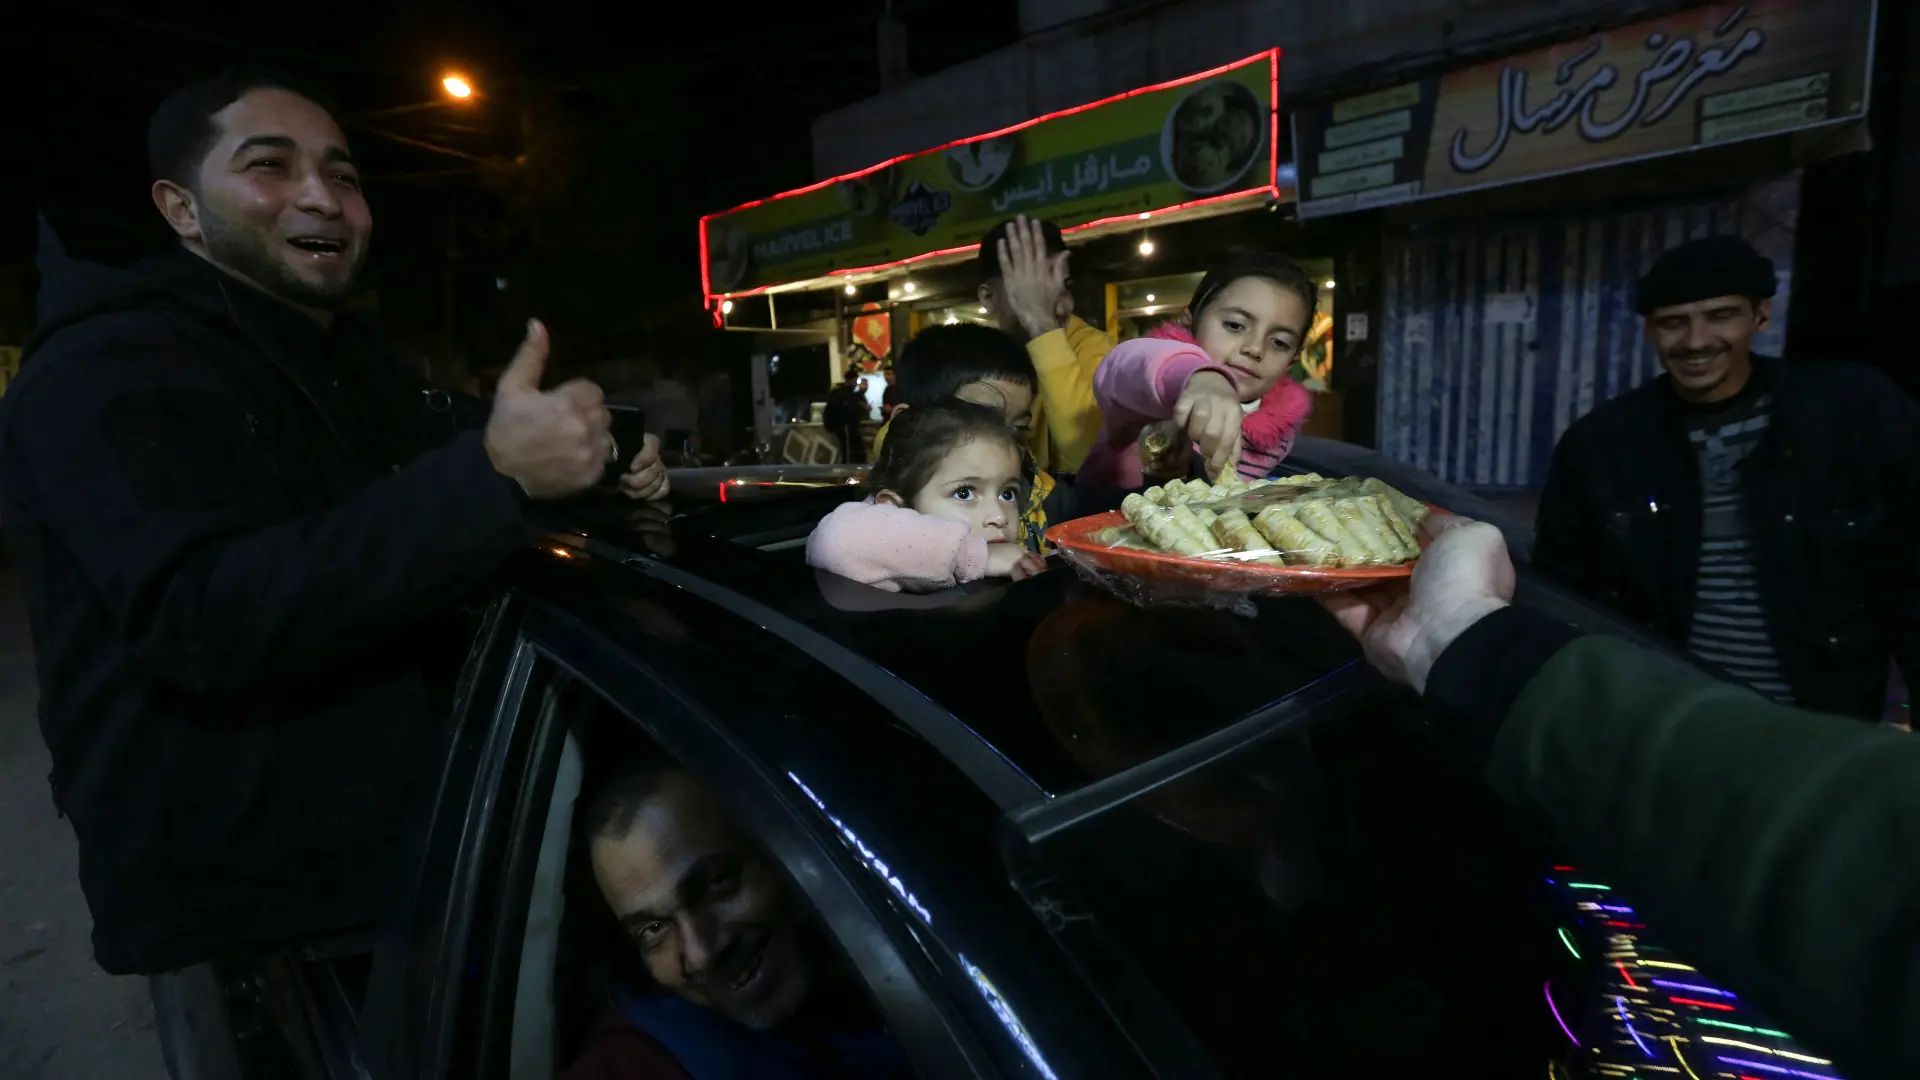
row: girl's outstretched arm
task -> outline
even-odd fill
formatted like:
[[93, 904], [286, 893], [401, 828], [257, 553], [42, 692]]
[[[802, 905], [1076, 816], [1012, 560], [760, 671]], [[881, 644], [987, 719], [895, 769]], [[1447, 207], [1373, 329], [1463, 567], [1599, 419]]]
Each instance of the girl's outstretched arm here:
[[984, 577], [988, 563], [988, 546], [982, 538], [970, 536], [964, 524], [925, 515], [903, 507], [870, 502], [844, 504], [827, 515], [809, 537], [806, 550], [807, 564], [888, 591], [926, 592], [953, 586]]

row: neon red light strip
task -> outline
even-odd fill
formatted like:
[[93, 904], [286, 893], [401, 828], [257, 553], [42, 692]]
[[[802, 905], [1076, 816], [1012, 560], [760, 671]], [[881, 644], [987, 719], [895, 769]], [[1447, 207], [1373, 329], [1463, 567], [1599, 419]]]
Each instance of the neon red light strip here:
[[1616, 962], [1616, 966], [1629, 987], [1638, 990], [1643, 988], [1636, 984], [1622, 962]]
[[1668, 1000], [1674, 1004], [1695, 1006], [1724, 1011], [1735, 1011], [1735, 1007], [1725, 1004], [1675, 996], [1669, 996]]
[[[998, 137], [1065, 116], [1072, 115], [1132, 97], [1203, 80], [1267, 57], [1270, 67], [1270, 184], [1238, 195], [1270, 190], [1277, 196], [1278, 83], [1277, 66], [1283, 50], [1275, 47], [1205, 71], [1120, 93], [1102, 99], [1035, 117], [991, 132], [960, 138], [922, 151], [903, 154], [868, 167], [700, 217], [701, 288], [709, 303], [721, 296], [712, 292], [707, 244], [707, 223], [712, 219], [823, 188], [883, 170], [905, 160], [945, 151], [956, 146]], [[835, 270], [821, 277], [858, 273], [906, 265], [916, 260], [977, 248], [975, 244], [861, 269]], [[1164, 214], [1224, 198], [1216, 197], [1155, 212]], [[754, 295], [774, 286], [765, 286], [745, 292], [724, 294], [727, 298]], [[1108, 222], [1137, 215], [1123, 215]], [[1074, 227], [1086, 228], [1099, 222]]]
[[[970, 244], [928, 252], [902, 259], [863, 267], [835, 269], [816, 276], [822, 278], [838, 277], [913, 266], [934, 258], [976, 251], [979, 244]], [[1272, 184], [1236, 192], [1195, 200], [1150, 212], [1156, 217], [1216, 203], [1259, 196], [1279, 197], [1278, 188]], [[1129, 213], [1096, 220], [1063, 229], [1062, 234], [1071, 234], [1096, 227], [1140, 218], [1138, 213]], [[776, 283], [741, 291], [707, 295], [709, 305], [725, 299], [737, 299], [760, 295], [785, 283]], [[705, 229], [704, 221], [702, 227], [703, 241]]]

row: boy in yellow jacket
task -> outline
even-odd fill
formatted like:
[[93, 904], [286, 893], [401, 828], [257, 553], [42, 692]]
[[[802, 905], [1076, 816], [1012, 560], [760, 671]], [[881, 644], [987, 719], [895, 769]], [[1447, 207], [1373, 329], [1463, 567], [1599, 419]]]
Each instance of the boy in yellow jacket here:
[[[1024, 346], [1032, 363], [1034, 387], [1028, 444], [1033, 460], [1043, 472], [1075, 473], [1092, 447], [1102, 423], [1092, 386], [1095, 369], [1115, 344], [1112, 338], [1073, 315], [1068, 268], [1069, 253], [1060, 230], [1051, 223], [1019, 217], [996, 226], [983, 237], [979, 256], [982, 278], [977, 297], [989, 316], [1006, 334]], [[885, 427], [874, 438], [872, 454], [877, 458], [886, 434]]]

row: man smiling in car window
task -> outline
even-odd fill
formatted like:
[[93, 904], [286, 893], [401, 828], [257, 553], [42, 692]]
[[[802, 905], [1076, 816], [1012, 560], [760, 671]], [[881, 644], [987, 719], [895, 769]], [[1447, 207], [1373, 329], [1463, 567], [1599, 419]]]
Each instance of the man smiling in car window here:
[[582, 819], [594, 879], [621, 929], [633, 943], [654, 986], [618, 988], [627, 1000], [600, 1022], [563, 1080], [719, 1080], [738, 1076], [761, 1080], [889, 1080], [914, 1076], [897, 1041], [880, 1025], [862, 991], [840, 967], [810, 912], [802, 907], [762, 849], [739, 832], [702, 784], [666, 762], [642, 756], [618, 765], [600, 785]]

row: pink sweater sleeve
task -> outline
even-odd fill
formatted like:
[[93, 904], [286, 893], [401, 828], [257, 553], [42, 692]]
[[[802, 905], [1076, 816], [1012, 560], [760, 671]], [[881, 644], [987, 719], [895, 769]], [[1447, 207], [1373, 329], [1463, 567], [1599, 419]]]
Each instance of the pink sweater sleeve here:
[[1108, 441], [1131, 441], [1147, 423], [1170, 418], [1188, 380], [1197, 372], [1211, 370], [1227, 376], [1227, 369], [1217, 364], [1195, 345], [1159, 338], [1137, 338], [1118, 344], [1096, 371], [1093, 388], [1106, 426]]
[[965, 524], [928, 516], [906, 508], [868, 501], [841, 505], [824, 518], [809, 537], [806, 549], [807, 564], [886, 591], [922, 592], [945, 588], [984, 577], [987, 564], [987, 544], [983, 539], [969, 535]]

